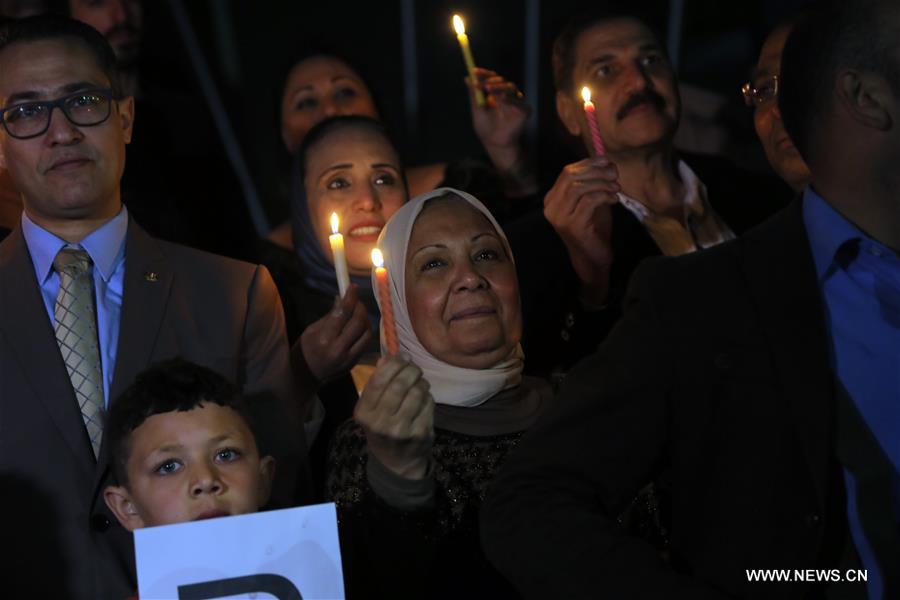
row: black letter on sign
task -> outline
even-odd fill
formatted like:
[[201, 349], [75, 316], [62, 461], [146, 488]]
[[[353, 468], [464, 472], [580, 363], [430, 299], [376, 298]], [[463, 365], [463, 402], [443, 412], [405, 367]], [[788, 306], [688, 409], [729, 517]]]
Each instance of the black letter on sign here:
[[178, 586], [179, 600], [207, 600], [235, 595], [262, 592], [270, 594], [281, 600], [302, 600], [302, 596], [297, 588], [287, 579], [279, 575], [269, 574], [258, 574], [240, 577]]

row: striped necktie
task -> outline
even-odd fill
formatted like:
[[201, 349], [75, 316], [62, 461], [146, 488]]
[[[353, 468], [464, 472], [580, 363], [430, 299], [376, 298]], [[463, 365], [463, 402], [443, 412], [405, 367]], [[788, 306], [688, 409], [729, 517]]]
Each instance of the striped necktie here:
[[53, 267], [59, 276], [60, 284], [54, 310], [56, 339], [67, 369], [93, 450], [95, 458], [98, 454], [102, 435], [102, 414], [104, 406], [102, 375], [95, 311], [93, 278], [91, 274], [92, 260], [86, 251], [73, 248], [62, 248], [54, 260]]

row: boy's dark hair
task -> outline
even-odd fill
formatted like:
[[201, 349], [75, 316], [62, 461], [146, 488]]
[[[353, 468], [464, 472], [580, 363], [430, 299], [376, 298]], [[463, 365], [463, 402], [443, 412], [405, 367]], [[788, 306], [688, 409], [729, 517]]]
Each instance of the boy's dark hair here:
[[835, 77], [840, 69], [847, 67], [863, 72], [877, 73], [885, 77], [896, 92], [900, 91], [900, 67], [892, 52], [896, 44], [896, 32], [900, 25], [895, 0], [834, 0], [820, 3], [796, 22], [784, 48], [779, 84], [778, 103], [786, 131], [805, 160], [809, 161], [809, 153], [814, 144], [811, 138], [831, 100]]
[[127, 486], [127, 464], [131, 451], [130, 441], [131, 433], [153, 415], [177, 411], [187, 411], [197, 408], [202, 401], [233, 409], [244, 419], [250, 430], [254, 432], [253, 422], [238, 388], [221, 375], [209, 369], [179, 358], [175, 358], [158, 363], [139, 374], [132, 383], [111, 406], [106, 415], [104, 435], [114, 475], [118, 484]]
[[637, 8], [634, 2], [608, 1], [593, 4], [589, 7], [578, 12], [569, 19], [554, 40], [552, 51], [552, 67], [555, 87], [556, 91], [570, 92], [574, 89], [575, 49], [580, 35], [592, 27], [607, 21], [622, 19], [632, 19], [640, 22], [650, 29], [660, 42], [663, 53], [666, 50], [657, 20], [659, 15], [647, 8]]
[[322, 140], [339, 131], [355, 129], [368, 131], [384, 138], [395, 151], [397, 155], [404, 185], [408, 189], [405, 177], [405, 169], [401, 159], [400, 154], [387, 129], [383, 123], [370, 117], [355, 115], [343, 115], [328, 118], [318, 123], [309, 130], [297, 152], [297, 158], [301, 180], [305, 176], [307, 159], [310, 152]]
[[121, 98], [121, 87], [114, 52], [104, 36], [88, 25], [76, 20], [55, 14], [44, 14], [6, 22], [0, 26], [0, 53], [9, 45], [49, 40], [58, 40], [73, 39], [81, 42], [94, 58], [97, 65], [109, 79], [111, 88], [116, 98]]

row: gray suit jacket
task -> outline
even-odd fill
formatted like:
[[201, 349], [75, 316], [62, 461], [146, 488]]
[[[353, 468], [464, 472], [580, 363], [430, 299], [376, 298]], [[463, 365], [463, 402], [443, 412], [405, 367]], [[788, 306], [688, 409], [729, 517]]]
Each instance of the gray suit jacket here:
[[[95, 461], [63, 360], [42, 300], [25, 240], [17, 228], [0, 246], [0, 499], [3, 539], [14, 560], [4, 560], [3, 577], [19, 593], [39, 597], [90, 599], [127, 597], [135, 592], [131, 537], [107, 510], [101, 494], [110, 477], [108, 450], [104, 445]], [[131, 220], [127, 234], [123, 300], [117, 356], [110, 396], [113, 401], [143, 369], [157, 361], [179, 356], [214, 369], [239, 384], [246, 393], [273, 391], [279, 402], [281, 433], [276, 440], [264, 440], [279, 462], [275, 499], [285, 505], [294, 494], [299, 466], [305, 463], [305, 443], [297, 409], [293, 404], [283, 311], [277, 291], [267, 269], [153, 239]]]

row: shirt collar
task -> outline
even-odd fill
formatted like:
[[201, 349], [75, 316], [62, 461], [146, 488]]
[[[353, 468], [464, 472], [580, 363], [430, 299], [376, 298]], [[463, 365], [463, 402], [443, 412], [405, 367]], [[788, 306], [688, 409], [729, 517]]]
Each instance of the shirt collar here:
[[[688, 218], [692, 215], [698, 218], [702, 218], [706, 211], [706, 187], [685, 161], [679, 159], [677, 165], [678, 174], [684, 186], [683, 203], [686, 223], [690, 222]], [[650, 216], [651, 212], [643, 203], [620, 192], [619, 197], [620, 202], [641, 221]]]
[[838, 212], [808, 185], [802, 193], [802, 205], [803, 219], [806, 229], [815, 265], [817, 275], [820, 280], [826, 277], [835, 260], [836, 254], [847, 242], [868, 238], [849, 221]]
[[[128, 222], [128, 213], [124, 204], [118, 214], [73, 246], [86, 250], [104, 281], [108, 282], [124, 255], [124, 248]], [[43, 283], [51, 273], [53, 261], [60, 250], [70, 244], [36, 224], [23, 211], [21, 219], [23, 233], [39, 282]]]

